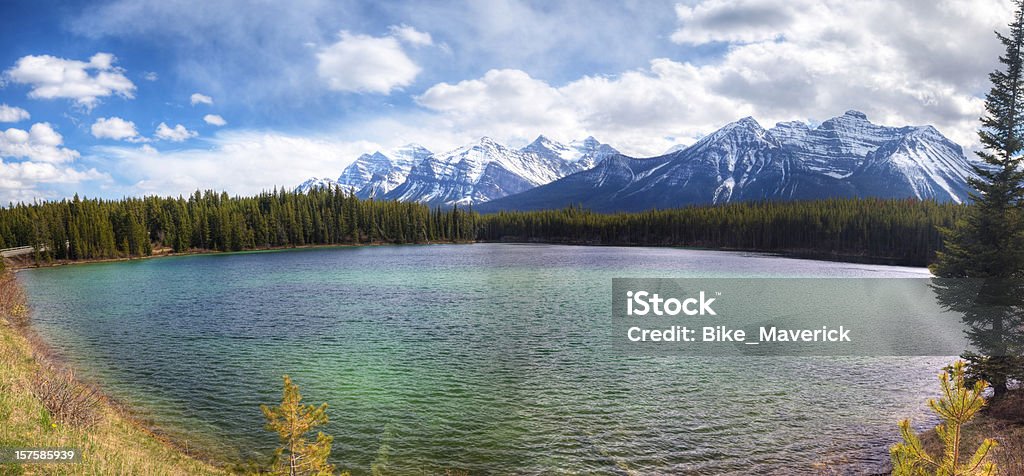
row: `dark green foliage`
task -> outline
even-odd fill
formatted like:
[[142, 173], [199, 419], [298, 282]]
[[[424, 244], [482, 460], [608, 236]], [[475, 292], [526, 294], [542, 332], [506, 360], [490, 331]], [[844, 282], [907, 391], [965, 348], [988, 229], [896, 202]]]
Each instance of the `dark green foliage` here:
[[[999, 289], [1024, 277], [1024, 171], [1021, 154], [1024, 149], [1024, 6], [1019, 0], [1009, 36], [996, 33], [1006, 51], [999, 59], [1002, 66], [988, 76], [993, 86], [985, 98], [986, 114], [981, 120], [980, 140], [985, 150], [977, 152], [986, 165], [974, 167], [979, 177], [969, 182], [976, 190], [972, 197], [974, 203], [954, 227], [943, 230], [946, 247], [931, 270], [940, 277], [986, 279], [989, 287]], [[1015, 341], [1021, 330], [1021, 302], [1006, 304], [1000, 293], [988, 293], [988, 300], [977, 304], [996, 311], [971, 315], [968, 322], [974, 335], [986, 335], [985, 340], [971, 339], [980, 352], [964, 354], [969, 378], [990, 380], [996, 397], [1006, 394], [1009, 380], [1024, 375], [1024, 351]]]
[[602, 245], [687, 246], [730, 249], [799, 252], [817, 256], [856, 257], [920, 265], [927, 265], [941, 245], [938, 227], [950, 226], [963, 211], [963, 206], [914, 200], [848, 199], [833, 199], [807, 202], [752, 202], [633, 213], [599, 214], [577, 208], [529, 212], [502, 212], [481, 217], [480, 240], [494, 241], [543, 242]]
[[115, 200], [79, 199], [16, 205], [0, 209], [0, 241], [11, 246], [41, 246], [38, 260], [63, 259], [73, 260], [147, 256], [157, 247], [171, 248], [174, 252], [215, 250], [224, 251], [323, 244], [390, 243], [415, 243], [465, 241], [475, 239], [477, 226], [475, 213], [456, 208], [448, 210], [432, 209], [422, 204], [360, 200], [336, 189], [311, 191], [307, 195], [277, 190], [252, 197], [229, 197], [226, 193], [198, 192], [187, 198], [144, 197]]

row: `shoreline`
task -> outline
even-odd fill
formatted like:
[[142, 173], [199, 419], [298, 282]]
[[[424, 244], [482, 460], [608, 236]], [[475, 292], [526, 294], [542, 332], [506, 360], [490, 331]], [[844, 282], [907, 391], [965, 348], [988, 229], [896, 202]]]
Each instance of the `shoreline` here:
[[[12, 398], [20, 396], [49, 414], [43, 402], [25, 385], [32, 386], [25, 379], [66, 376], [71, 385], [84, 390], [95, 396], [95, 402], [89, 409], [97, 420], [90, 426], [81, 427], [74, 424], [54, 421], [53, 431], [63, 432], [59, 442], [60, 446], [68, 446], [69, 440], [82, 452], [82, 462], [76, 464], [111, 464], [123, 471], [125, 465], [143, 467], [156, 465], [163, 469], [173, 469], [172, 474], [225, 474], [229, 463], [202, 452], [191, 452], [186, 441], [184, 446], [136, 414], [128, 403], [111, 396], [100, 385], [78, 377], [75, 369], [33, 328], [31, 311], [24, 317], [15, 320], [0, 307], [0, 349], [5, 357], [12, 357], [0, 383], [6, 383]], [[126, 447], [104, 440], [98, 444], [89, 439], [103, 430], [116, 439], [128, 439]], [[29, 411], [25, 408], [14, 407], [5, 417], [5, 424], [15, 428], [16, 413]], [[13, 270], [0, 272], [0, 278], [9, 278], [17, 290], [21, 289]], [[28, 309], [27, 299], [23, 292], [10, 306], [23, 306]], [[41, 446], [35, 434], [19, 436], [36, 446]], [[141, 450], [144, 458], [156, 458], [156, 461], [135, 460], [131, 457]], [[89, 459], [99, 454], [99, 462]], [[43, 428], [43, 438], [49, 429]], [[16, 463], [10, 463], [14, 468], [20, 468]], [[23, 368], [16, 368], [19, 360]], [[14, 394], [21, 389], [21, 395]], [[0, 464], [1, 469], [8, 464]]]
[[45, 268], [86, 264], [128, 262], [164, 258], [209, 255], [224, 255], [277, 252], [296, 250], [369, 247], [380, 246], [418, 246], [456, 244], [473, 244], [479, 242], [458, 242], [442, 241], [440, 242], [412, 243], [395, 243], [383, 242], [348, 244], [314, 244], [298, 246], [289, 246], [257, 248], [233, 251], [205, 250], [195, 249], [184, 252], [175, 253], [167, 248], [155, 249], [153, 254], [145, 256], [110, 258], [96, 258], [75, 260], [63, 259], [44, 264], [36, 264], [30, 259], [18, 259], [6, 258], [7, 269], [15, 272], [26, 269]]
[[78, 377], [78, 369], [74, 368], [69, 362], [34, 329], [31, 317], [22, 325], [15, 325], [11, 326], [29, 345], [32, 356], [40, 366], [56, 372], [70, 372], [75, 383], [89, 389], [99, 396], [100, 405], [105, 406], [138, 430], [169, 448], [182, 454], [186, 457], [220, 468], [224, 467], [226, 462], [200, 451], [195, 453], [189, 449], [187, 442], [183, 445], [152, 422], [140, 417], [137, 411], [133, 410], [132, 405], [110, 394], [98, 383]]
[[16, 273], [24, 269], [43, 268], [87, 264], [126, 262], [163, 258], [208, 255], [225, 255], [317, 249], [371, 247], [380, 246], [404, 246], [494, 244], [543, 244], [561, 246], [648, 248], [662, 248], [735, 253], [755, 253], [786, 258], [830, 262], [918, 268], [928, 268], [928, 265], [899, 258], [844, 254], [836, 254], [810, 250], [767, 250], [736, 248], [711, 248], [695, 246], [653, 245], [638, 244], [566, 242], [555, 240], [540, 241], [526, 240], [476, 240], [474, 241], [448, 241], [417, 243], [396, 243], [384, 242], [345, 244], [312, 244], [308, 245], [259, 248], [234, 251], [202, 250], [197, 249], [176, 253], [166, 248], [156, 249], [152, 255], [133, 257], [85, 259], [79, 260], [57, 260], [44, 264], [36, 264], [30, 259], [6, 259], [7, 268]]

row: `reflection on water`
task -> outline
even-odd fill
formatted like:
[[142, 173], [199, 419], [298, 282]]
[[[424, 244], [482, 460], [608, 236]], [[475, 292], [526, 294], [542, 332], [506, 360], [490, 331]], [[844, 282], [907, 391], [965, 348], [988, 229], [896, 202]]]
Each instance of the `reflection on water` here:
[[1020, 356], [1024, 354], [1024, 279], [972, 279], [938, 278], [932, 280], [932, 288], [939, 303], [946, 309], [960, 315], [967, 328], [966, 334], [973, 347], [973, 351], [963, 354], [970, 364], [968, 368], [969, 376], [983, 379], [990, 383], [996, 395], [1006, 393], [1009, 377], [1024, 378], [1021, 370], [1024, 366]]
[[669, 249], [480, 244], [466, 245], [347, 248], [199, 256], [35, 270], [18, 274], [31, 295], [37, 329], [86, 375], [192, 446], [237, 459], [262, 454], [277, 441], [264, 427], [258, 405], [279, 400], [280, 374], [291, 374], [309, 402], [328, 402], [335, 463], [355, 474], [368, 474], [375, 461], [398, 474], [444, 472], [448, 467], [486, 474], [571, 472], [601, 474], [695, 472], [707, 473], [814, 472], [826, 466], [873, 468], [887, 460], [887, 446], [896, 440], [896, 420], [908, 417], [924, 425], [930, 422], [924, 401], [936, 394], [934, 375], [950, 358], [780, 357], [643, 357], [611, 352], [609, 339], [611, 282], [613, 277], [734, 277], [749, 276], [866, 277], [925, 277], [927, 270], [787, 259], [747, 254]]

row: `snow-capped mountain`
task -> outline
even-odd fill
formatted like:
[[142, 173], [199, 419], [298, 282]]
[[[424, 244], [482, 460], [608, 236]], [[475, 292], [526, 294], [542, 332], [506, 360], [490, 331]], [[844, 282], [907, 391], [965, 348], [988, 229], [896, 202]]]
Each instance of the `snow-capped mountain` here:
[[617, 150], [607, 144], [603, 144], [590, 135], [587, 139], [573, 141], [567, 145], [550, 139], [541, 135], [530, 144], [519, 150], [525, 153], [532, 153], [551, 158], [557, 158], [569, 164], [573, 173], [591, 168], [598, 163], [608, 157], [619, 154]]
[[[335, 184], [346, 190], [352, 190], [359, 198], [379, 198], [421, 202], [436, 205], [471, 205], [527, 190], [591, 167], [608, 157], [619, 154], [614, 148], [591, 137], [565, 145], [541, 135], [529, 145], [519, 150], [509, 148], [485, 137], [476, 142], [437, 156], [418, 144], [411, 144], [388, 151], [362, 155], [345, 169]], [[312, 180], [301, 186], [306, 188], [321, 185]]]
[[322, 178], [312, 177], [294, 188], [295, 193], [306, 193], [314, 189], [326, 189], [340, 186], [335, 180], [328, 178]]
[[414, 166], [432, 154], [429, 150], [417, 144], [408, 144], [386, 152], [377, 151], [372, 154], [364, 154], [343, 170], [336, 183], [345, 188], [353, 190], [359, 198], [369, 198], [380, 197], [389, 192], [404, 182], [410, 171]]
[[[383, 196], [387, 199], [422, 202], [434, 205], [467, 205], [476, 204], [524, 191], [556, 180], [579, 170], [580, 164], [565, 159], [557, 151], [568, 153], [560, 144], [545, 140], [537, 147], [553, 147], [544, 151], [531, 149], [515, 150], [502, 145], [489, 138], [485, 137], [476, 142], [445, 153], [429, 156], [414, 166], [403, 183]], [[584, 153], [577, 158], [582, 160]]]
[[894, 198], [907, 196], [907, 191], [912, 191], [911, 196], [922, 198], [935, 198], [942, 201], [950, 200], [959, 203], [966, 201], [971, 188], [965, 180], [975, 175], [960, 146], [952, 142], [931, 126], [911, 127], [897, 139], [888, 142], [869, 154], [867, 158], [850, 178], [860, 192], [867, 195]]
[[973, 175], [971, 164], [960, 147], [947, 139], [931, 126], [894, 128], [872, 124], [862, 112], [849, 111], [843, 115], [826, 121], [814, 128], [799, 122], [780, 123], [768, 131], [750, 117], [729, 124], [680, 151], [649, 159], [634, 159], [619, 155], [608, 158], [591, 169], [574, 174], [544, 186], [482, 205], [477, 210], [558, 208], [577, 203], [596, 210], [635, 210], [755, 200], [797, 200], [833, 197], [871, 196], [891, 198], [905, 197], [962, 203], [968, 199], [967, 178]]

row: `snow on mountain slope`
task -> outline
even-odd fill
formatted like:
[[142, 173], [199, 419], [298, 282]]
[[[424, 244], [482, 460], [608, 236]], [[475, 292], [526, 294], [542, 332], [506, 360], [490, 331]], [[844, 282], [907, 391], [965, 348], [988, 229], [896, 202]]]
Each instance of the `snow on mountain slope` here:
[[533, 142], [519, 151], [526, 153], [534, 153], [551, 158], [558, 158], [569, 164], [572, 173], [591, 168], [598, 163], [608, 157], [619, 154], [619, 152], [611, 146], [600, 142], [591, 136], [581, 140], [576, 140], [567, 145], [550, 139], [542, 135]]
[[295, 193], [306, 193], [314, 189], [324, 189], [336, 187], [340, 185], [334, 180], [329, 178], [322, 178], [312, 177], [294, 188]]
[[574, 166], [557, 156], [510, 149], [484, 136], [479, 141], [446, 153], [433, 155], [412, 167], [405, 182], [386, 194], [383, 198], [428, 203], [434, 205], [466, 205], [475, 204], [523, 191], [555, 180], [575, 171]]
[[577, 203], [601, 211], [636, 210], [755, 200], [800, 200], [837, 197], [870, 196], [892, 198], [913, 198], [962, 203], [968, 199], [967, 179], [974, 175], [971, 164], [961, 148], [930, 126], [894, 128], [873, 124], [861, 112], [849, 111], [814, 128], [799, 122], [781, 123], [767, 131], [749, 117], [727, 125], [684, 149], [652, 159], [609, 158], [594, 168], [528, 191], [481, 205], [478, 210], [559, 208]]
[[866, 115], [858, 111], [851, 110], [842, 115], [825, 121], [813, 129], [803, 122], [781, 122], [769, 131], [778, 141], [782, 147], [799, 158], [809, 169], [837, 178], [842, 178], [850, 175], [857, 168], [867, 155], [885, 143], [898, 138], [903, 134], [908, 132], [908, 128], [895, 128], [873, 124], [868, 120]]
[[370, 198], [382, 196], [404, 182], [410, 170], [418, 163], [432, 154], [429, 150], [417, 144], [408, 144], [389, 151], [363, 155], [343, 170], [337, 181], [341, 185], [355, 191], [357, 196], [364, 198]]
[[851, 178], [863, 195], [898, 198], [909, 195], [921, 199], [927, 198], [962, 203], [967, 200], [970, 189], [967, 180], [975, 175], [960, 146], [947, 139], [932, 126], [911, 127], [904, 135], [885, 144], [868, 155], [862, 166], [857, 169]]

